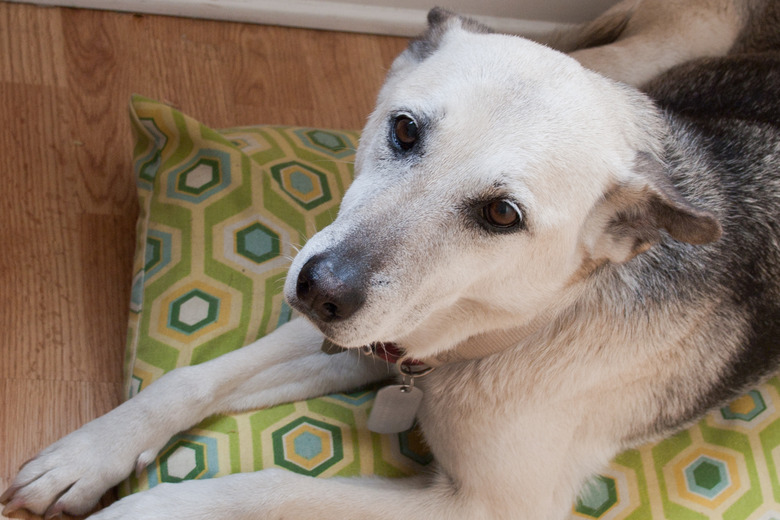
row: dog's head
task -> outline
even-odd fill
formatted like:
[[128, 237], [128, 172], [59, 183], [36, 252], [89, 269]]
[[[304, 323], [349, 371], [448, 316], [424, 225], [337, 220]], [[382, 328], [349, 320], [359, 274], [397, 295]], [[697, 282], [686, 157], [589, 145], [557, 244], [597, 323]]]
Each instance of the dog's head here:
[[567, 56], [524, 39], [492, 33], [483, 26], [436, 9], [429, 16], [429, 30], [396, 59], [361, 138], [355, 166], [356, 179], [344, 197], [337, 220], [308, 242], [292, 264], [285, 288], [286, 298], [337, 344], [353, 348], [376, 341], [398, 342], [414, 357], [422, 358], [445, 351], [474, 333], [522, 325], [544, 310], [565, 304], [600, 263], [625, 263], [660, 239], [662, 228], [677, 240], [700, 244], [717, 238], [721, 229], [711, 216], [688, 205], [666, 179], [658, 158], [663, 123], [650, 102], [637, 92], [588, 71]]

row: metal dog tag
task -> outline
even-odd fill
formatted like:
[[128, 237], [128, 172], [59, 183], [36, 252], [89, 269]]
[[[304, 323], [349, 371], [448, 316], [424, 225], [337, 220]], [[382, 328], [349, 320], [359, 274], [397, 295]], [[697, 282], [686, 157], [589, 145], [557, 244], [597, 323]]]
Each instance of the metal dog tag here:
[[386, 386], [378, 391], [373, 407], [366, 425], [370, 431], [381, 434], [398, 433], [406, 431], [412, 427], [423, 396], [422, 390], [411, 385], [402, 384]]

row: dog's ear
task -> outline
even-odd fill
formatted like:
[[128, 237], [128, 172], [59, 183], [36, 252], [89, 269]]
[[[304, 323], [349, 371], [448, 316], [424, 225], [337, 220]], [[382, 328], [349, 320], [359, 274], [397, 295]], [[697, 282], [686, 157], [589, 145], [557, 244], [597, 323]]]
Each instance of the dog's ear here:
[[684, 198], [670, 181], [661, 163], [646, 154], [639, 154], [636, 163], [637, 181], [630, 184], [620, 184], [606, 194], [591, 216], [586, 226], [586, 241], [592, 259], [603, 259], [618, 263], [623, 263], [644, 252], [661, 240], [661, 229], [665, 230], [675, 240], [696, 245], [701, 245], [718, 240], [723, 232], [720, 224], [712, 213], [695, 207]]
[[422, 35], [414, 39], [410, 42], [408, 50], [418, 61], [422, 61], [434, 53], [438, 48], [447, 32], [455, 27], [459, 27], [464, 30], [476, 33], [493, 33], [492, 29], [472, 19], [461, 16], [442, 8], [435, 7], [428, 12], [428, 28]]

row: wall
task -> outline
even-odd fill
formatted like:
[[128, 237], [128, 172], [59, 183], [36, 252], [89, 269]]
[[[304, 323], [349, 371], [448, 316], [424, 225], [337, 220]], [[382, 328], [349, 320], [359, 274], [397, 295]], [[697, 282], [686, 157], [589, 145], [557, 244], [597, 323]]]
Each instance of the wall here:
[[617, 1], [615, 0], [79, 0], [78, 0], [33, 0], [36, 4], [59, 5], [158, 14], [335, 30], [407, 36], [418, 34], [424, 26], [426, 10], [436, 5], [475, 16], [499, 31], [532, 36], [567, 23], [574, 23], [590, 19]]

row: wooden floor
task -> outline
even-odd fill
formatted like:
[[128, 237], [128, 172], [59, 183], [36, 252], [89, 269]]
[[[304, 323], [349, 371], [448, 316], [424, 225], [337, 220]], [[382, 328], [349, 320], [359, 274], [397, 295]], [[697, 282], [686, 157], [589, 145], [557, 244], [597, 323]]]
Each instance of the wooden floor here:
[[[69, 9], [45, 8], [0, 2], [0, 356], [0, 489], [6, 488], [19, 466], [46, 445], [120, 403], [120, 378], [126, 327], [137, 207], [130, 161], [131, 148], [127, 104], [132, 92], [165, 101], [215, 127], [268, 123], [359, 129], [370, 112], [374, 98], [391, 60], [407, 44], [403, 39]], [[17, 512], [12, 518], [33, 518]]]

